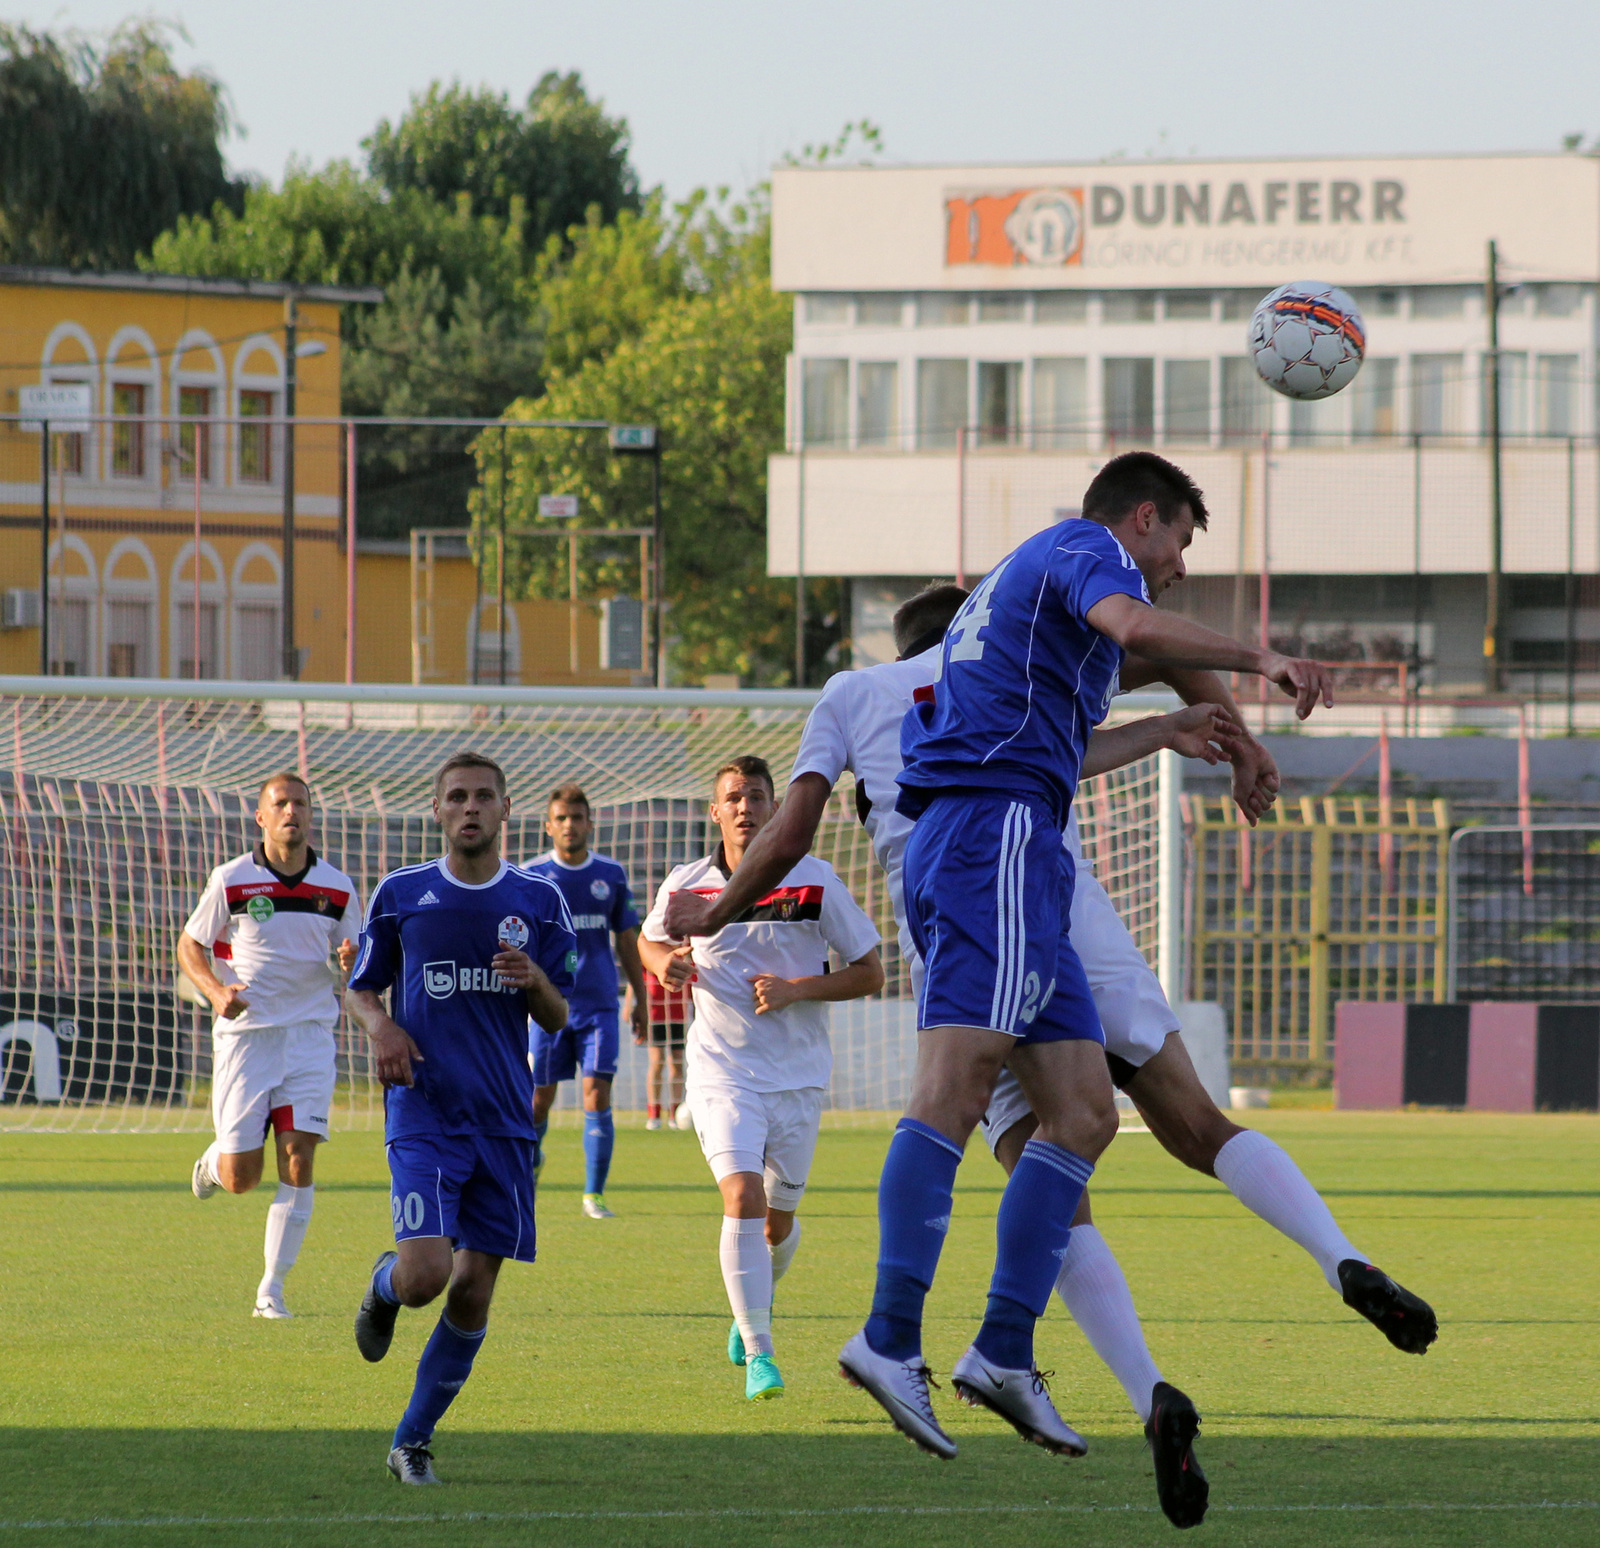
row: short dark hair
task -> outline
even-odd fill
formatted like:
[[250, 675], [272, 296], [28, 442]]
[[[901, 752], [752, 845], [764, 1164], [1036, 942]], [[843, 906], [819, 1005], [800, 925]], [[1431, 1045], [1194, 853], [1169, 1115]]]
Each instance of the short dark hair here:
[[767, 785], [769, 792], [775, 796], [775, 784], [770, 767], [765, 759], [756, 755], [741, 755], [733, 758], [716, 770], [713, 780], [713, 793], [714, 797], [721, 778], [728, 774], [739, 774], [749, 779], [763, 779]]
[[[914, 654], [913, 648], [937, 630], [941, 637], [969, 595], [966, 589], [952, 583], [941, 583], [928, 586], [901, 604], [893, 615], [892, 626], [896, 649], [902, 658]], [[934, 641], [929, 639], [925, 648], [930, 648]]]
[[1183, 470], [1152, 451], [1126, 451], [1108, 461], [1094, 477], [1083, 496], [1081, 516], [1107, 526], [1115, 526], [1146, 500], [1155, 504], [1161, 522], [1170, 526], [1183, 505], [1190, 507], [1195, 528], [1203, 530], [1207, 527], [1208, 515], [1201, 490]]
[[292, 771], [284, 770], [272, 774], [263, 780], [258, 790], [257, 802], [258, 808], [268, 788], [277, 783], [290, 783], [297, 784], [305, 790], [308, 801], [311, 801], [311, 791], [308, 781], [301, 775]]
[[546, 809], [547, 815], [556, 803], [582, 805], [587, 813], [591, 812], [590, 802], [583, 788], [575, 782], [567, 782], [559, 786], [551, 792], [547, 800]]
[[469, 749], [465, 749], [452, 755], [441, 766], [434, 777], [435, 798], [441, 792], [446, 776], [456, 770], [466, 768], [485, 768], [493, 773], [498, 791], [503, 797], [506, 792], [506, 778], [503, 768], [493, 759]]

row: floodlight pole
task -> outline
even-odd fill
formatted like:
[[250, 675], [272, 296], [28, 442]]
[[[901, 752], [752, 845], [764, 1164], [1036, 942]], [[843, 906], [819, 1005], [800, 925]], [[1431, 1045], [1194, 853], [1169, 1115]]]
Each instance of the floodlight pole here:
[[[48, 555], [50, 536], [49, 480], [50, 466], [50, 425], [47, 420], [41, 422], [41, 470], [40, 477], [41, 499], [41, 520], [40, 653], [41, 657], [40, 674], [48, 678], [50, 674]], [[64, 575], [65, 567], [65, 548], [64, 543], [61, 558]]]
[[299, 675], [295, 620], [295, 455], [296, 369], [298, 319], [296, 296], [291, 292], [284, 300], [285, 351], [283, 493], [281, 589], [282, 675], [285, 680], [296, 681]]
[[654, 665], [654, 686], [659, 689], [666, 686], [664, 635], [664, 608], [663, 604], [665, 575], [661, 503], [661, 453], [658, 436], [651, 457], [652, 478], [652, 554], [654, 577], [652, 604], [652, 628], [655, 660]]
[[1485, 629], [1483, 648], [1487, 692], [1500, 693], [1502, 686], [1499, 634], [1500, 630], [1502, 575], [1502, 494], [1500, 373], [1498, 315], [1500, 301], [1496, 243], [1492, 238], [1487, 245], [1487, 266], [1484, 301], [1488, 325], [1487, 374], [1487, 409], [1490, 474], [1490, 520]]

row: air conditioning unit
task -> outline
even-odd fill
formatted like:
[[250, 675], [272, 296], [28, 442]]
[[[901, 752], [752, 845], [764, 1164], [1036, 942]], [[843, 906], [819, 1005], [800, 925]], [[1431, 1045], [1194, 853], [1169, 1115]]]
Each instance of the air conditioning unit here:
[[16, 629], [39, 628], [42, 616], [40, 590], [31, 588], [6, 588], [0, 603], [0, 628], [9, 630]]

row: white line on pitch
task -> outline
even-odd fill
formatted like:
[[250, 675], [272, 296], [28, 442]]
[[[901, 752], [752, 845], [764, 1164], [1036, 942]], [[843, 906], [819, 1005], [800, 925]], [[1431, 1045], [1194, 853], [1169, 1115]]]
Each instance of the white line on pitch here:
[[[859, 1516], [931, 1516], [1029, 1514], [1158, 1514], [1158, 1508], [1150, 1505], [992, 1505], [918, 1506], [871, 1505], [828, 1508], [738, 1508], [695, 1510], [615, 1511], [538, 1510], [513, 1512], [470, 1511], [408, 1514], [386, 1513], [297, 1516], [183, 1516], [0, 1521], [0, 1531], [123, 1529], [159, 1527], [305, 1526], [387, 1524], [514, 1523], [549, 1521], [667, 1521], [672, 1520], [833, 1518]], [[1600, 1511], [1600, 1501], [1545, 1501], [1442, 1504], [1422, 1502], [1248, 1505], [1216, 1505], [1211, 1512], [1267, 1514], [1431, 1512], [1448, 1513], [1501, 1513], [1535, 1511]]]

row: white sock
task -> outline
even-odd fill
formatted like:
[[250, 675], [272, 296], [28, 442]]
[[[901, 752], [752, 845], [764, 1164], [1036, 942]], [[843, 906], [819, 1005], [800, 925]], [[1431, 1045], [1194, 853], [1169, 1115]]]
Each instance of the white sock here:
[[728, 1299], [748, 1354], [772, 1354], [771, 1317], [773, 1273], [772, 1260], [764, 1238], [764, 1220], [723, 1217], [720, 1244], [720, 1262]]
[[795, 1218], [789, 1234], [784, 1240], [769, 1249], [772, 1269], [772, 1279], [774, 1286], [789, 1269], [799, 1245], [801, 1236], [801, 1222]]
[[1343, 1234], [1328, 1208], [1290, 1156], [1278, 1144], [1259, 1131], [1246, 1130], [1230, 1139], [1218, 1152], [1213, 1168], [1217, 1177], [1249, 1209], [1299, 1245], [1316, 1260], [1332, 1289], [1340, 1290], [1336, 1267], [1341, 1261], [1353, 1258], [1366, 1263], [1367, 1259]]
[[1057, 1294], [1094, 1349], [1124, 1389], [1143, 1422], [1151, 1416], [1153, 1385], [1163, 1379], [1149, 1352], [1127, 1282], [1111, 1249], [1094, 1225], [1073, 1226], [1056, 1285]]
[[258, 1288], [258, 1299], [283, 1295], [283, 1278], [295, 1264], [312, 1216], [315, 1187], [298, 1188], [281, 1181], [274, 1199], [268, 1210], [264, 1246], [265, 1274]]

